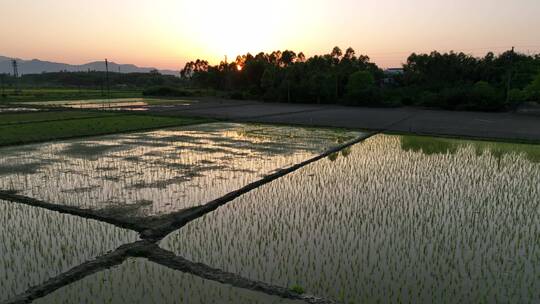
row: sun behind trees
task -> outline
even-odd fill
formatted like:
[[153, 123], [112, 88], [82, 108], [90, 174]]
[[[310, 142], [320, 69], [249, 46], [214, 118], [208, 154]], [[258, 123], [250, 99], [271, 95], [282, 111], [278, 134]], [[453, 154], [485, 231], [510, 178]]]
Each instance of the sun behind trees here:
[[187, 63], [181, 73], [182, 78], [192, 87], [218, 90], [228, 92], [230, 97], [241, 99], [247, 98], [296, 103], [324, 103], [354, 105], [385, 106], [415, 105], [451, 109], [489, 110], [503, 110], [508, 109], [523, 101], [537, 101], [540, 95], [540, 55], [530, 56], [510, 51], [497, 55], [490, 52], [484, 58], [477, 58], [471, 55], [452, 52], [448, 53], [412, 54], [398, 73], [387, 73], [381, 69], [365, 55], [358, 55], [351, 47], [343, 51], [336, 46], [329, 54], [317, 55], [307, 58], [302, 52], [298, 53], [288, 50], [238, 56], [234, 62], [221, 61], [219, 65], [213, 66], [202, 60]]

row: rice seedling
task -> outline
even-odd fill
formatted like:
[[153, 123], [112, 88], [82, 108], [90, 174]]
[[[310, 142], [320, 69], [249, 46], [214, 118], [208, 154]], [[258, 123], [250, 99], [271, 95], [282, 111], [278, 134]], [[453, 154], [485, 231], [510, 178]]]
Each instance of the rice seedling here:
[[76, 140], [1, 149], [0, 170], [0, 189], [16, 191], [23, 195], [54, 203], [95, 209], [125, 206], [143, 201], [152, 202], [139, 210], [137, 215], [158, 215], [206, 203], [258, 179], [278, 169], [292, 165], [314, 156], [335, 145], [338, 141], [355, 137], [359, 133], [333, 130], [310, 129], [256, 125], [217, 123], [149, 132], [99, 137], [85, 140]]
[[305, 292], [303, 288], [299, 285], [295, 285], [291, 286], [290, 290], [298, 294], [303, 294]]
[[427, 153], [422, 149], [405, 149], [400, 136], [379, 135], [352, 147], [347, 153], [317, 162], [251, 192], [188, 225], [164, 239], [161, 246], [193, 261], [200, 262], [254, 279], [282, 286], [300, 285], [309, 293], [345, 302], [427, 302], [444, 303], [467, 302], [503, 302], [526, 303], [540, 301], [540, 214], [540, 163], [533, 161], [530, 150], [522, 152], [519, 145], [499, 149], [497, 143], [480, 143], [481, 149], [473, 142], [457, 145], [452, 149]]
[[125, 243], [133, 242], [138, 238], [135, 232], [117, 228], [107, 224], [58, 213], [0, 200], [0, 302], [24, 291], [28, 288], [42, 282], [86, 261], [112, 250]]
[[299, 303], [303, 302], [283, 299], [206, 280], [152, 263], [142, 259], [130, 259], [118, 267], [95, 274], [58, 290], [43, 298], [39, 299], [34, 303], [165, 303], [211, 303], [250, 304]]

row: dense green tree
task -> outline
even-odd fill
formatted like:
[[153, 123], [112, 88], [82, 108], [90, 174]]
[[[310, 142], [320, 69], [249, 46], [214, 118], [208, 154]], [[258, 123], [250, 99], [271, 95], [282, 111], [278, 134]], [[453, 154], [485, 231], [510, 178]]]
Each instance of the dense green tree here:
[[283, 52], [281, 57], [280, 59], [280, 65], [286, 67], [292, 64], [296, 61], [297, 57], [296, 53], [292, 51], [288, 50], [287, 50]]
[[[169, 86], [174, 89], [193, 88], [212, 88], [227, 96], [256, 98], [272, 101], [304, 103], [339, 103], [365, 105], [417, 105], [450, 109], [485, 110], [502, 110], [512, 108], [520, 102], [530, 100], [540, 100], [540, 54], [532, 56], [509, 51], [497, 55], [491, 52], [482, 57], [454, 52], [442, 53], [434, 51], [428, 54], [411, 54], [404, 65], [402, 74], [386, 74], [365, 55], [359, 54], [350, 47], [344, 50], [336, 46], [328, 53], [307, 58], [303, 53], [290, 50], [277, 50], [270, 53], [246, 54], [237, 56], [233, 62], [223, 61], [216, 65], [211, 65], [205, 60], [199, 59], [186, 63], [178, 77], [149, 73], [136, 73], [128, 74], [110, 73], [111, 86], [136, 88], [141, 87]], [[37, 86], [100, 87], [104, 85], [105, 75], [101, 72], [68, 73], [64, 72], [21, 76], [19, 80], [23, 86]], [[2, 82], [9, 88], [14, 82], [14, 78], [6, 74]]]
[[343, 53], [341, 49], [337, 46], [335, 47], [334, 47], [330, 55], [335, 61], [339, 61], [343, 55]]
[[[359, 55], [350, 47], [343, 52], [341, 48], [335, 47], [329, 53], [306, 58], [304, 54], [288, 50], [238, 56], [234, 63], [223, 62], [214, 67], [208, 66], [207, 62], [200, 60], [187, 64], [183, 72], [189, 82], [199, 86], [234, 92], [243, 92], [253, 97], [273, 101], [315, 103], [337, 103], [381, 105], [395, 104], [418, 105], [451, 109], [474, 109], [497, 110], [509, 107], [506, 94], [513, 103], [527, 99], [528, 91], [537, 92], [529, 86], [540, 69], [540, 56], [528, 56], [510, 51], [497, 55], [491, 52], [480, 58], [465, 54], [452, 52], [447, 53], [411, 54], [404, 66], [404, 75], [392, 75], [392, 85], [386, 85], [384, 73], [365, 55]], [[366, 87], [362, 85], [366, 83], [370, 84]]]
[[375, 95], [374, 95], [376, 87], [375, 86], [375, 80], [373, 76], [370, 72], [366, 71], [358, 71], [350, 75], [347, 85], [347, 99], [354, 104], [372, 104], [378, 100], [374, 100]]
[[525, 91], [526, 93], [526, 98], [531, 101], [540, 101], [540, 73], [539, 73], [529, 86], [528, 85]]
[[471, 96], [469, 102], [472, 106], [483, 109], [497, 109], [502, 106], [501, 103], [504, 103], [504, 99], [500, 96], [499, 97], [495, 88], [485, 81], [478, 81], [473, 87], [471, 91]]
[[[105, 83], [105, 72], [90, 71], [88, 72], [63, 72], [32, 74], [26, 74], [21, 76], [19, 80], [20, 84], [25, 87], [62, 87], [85, 88], [101, 88]], [[164, 75], [157, 73], [117, 73], [109, 72], [109, 82], [112, 87], [125, 88], [145, 88], [155, 86], [179, 86], [185, 83], [180, 77], [170, 75]], [[9, 84], [13, 82], [12, 77], [10, 76], [6, 78], [6, 83]]]

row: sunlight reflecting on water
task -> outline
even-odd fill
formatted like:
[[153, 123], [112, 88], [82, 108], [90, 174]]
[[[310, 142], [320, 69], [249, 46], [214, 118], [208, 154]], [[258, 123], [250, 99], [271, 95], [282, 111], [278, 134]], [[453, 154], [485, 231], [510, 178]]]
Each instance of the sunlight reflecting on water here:
[[77, 140], [1, 149], [3, 156], [0, 160], [0, 189], [17, 191], [21, 194], [54, 203], [90, 208], [108, 208], [135, 204], [139, 206], [138, 213], [148, 215], [167, 213], [206, 203], [241, 187], [281, 168], [287, 167], [315, 156], [333, 146], [356, 137], [360, 133], [331, 130], [220, 123], [149, 132], [110, 136], [84, 140]]
[[462, 302], [535, 302], [540, 300], [540, 214], [540, 163], [531, 161], [538, 147], [480, 142], [460, 143], [451, 151], [428, 149], [438, 139], [425, 138], [412, 149], [408, 137], [379, 135], [340, 153], [258, 188], [162, 240], [162, 246], [190, 259], [256, 279], [284, 286], [299, 284], [308, 292], [346, 302], [413, 302], [451, 303]]

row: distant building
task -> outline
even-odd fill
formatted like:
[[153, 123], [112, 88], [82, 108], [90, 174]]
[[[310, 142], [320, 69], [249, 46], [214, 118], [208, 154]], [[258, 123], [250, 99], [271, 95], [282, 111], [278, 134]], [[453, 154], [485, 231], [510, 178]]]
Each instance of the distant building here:
[[404, 69], [402, 68], [389, 68], [385, 70], [384, 69], [384, 74], [388, 76], [400, 75], [404, 74]]
[[399, 76], [404, 74], [404, 69], [402, 68], [389, 68], [383, 71], [385, 76], [382, 81], [382, 84], [386, 86], [390, 86], [398, 84], [396, 82], [395, 76]]

